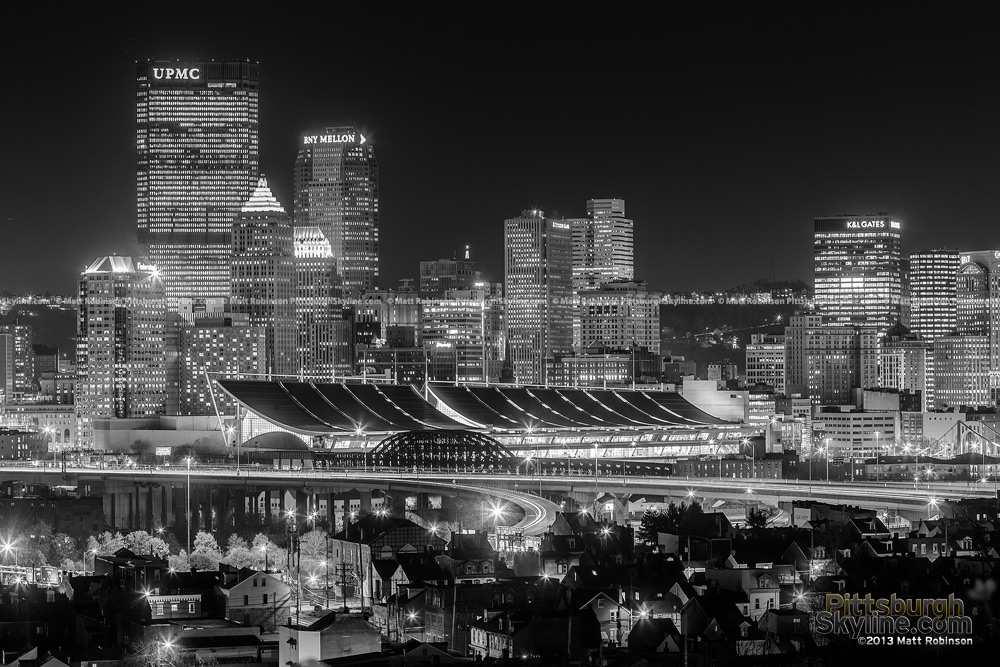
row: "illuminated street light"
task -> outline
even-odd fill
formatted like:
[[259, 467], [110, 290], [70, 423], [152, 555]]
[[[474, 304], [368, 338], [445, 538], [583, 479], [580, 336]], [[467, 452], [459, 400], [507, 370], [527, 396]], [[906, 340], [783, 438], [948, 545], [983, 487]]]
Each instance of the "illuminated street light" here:
[[191, 554], [191, 512], [190, 489], [191, 483], [190, 474], [192, 458], [189, 456], [184, 459], [187, 465], [186, 494], [186, 507], [187, 541], [187, 553]]
[[19, 566], [18, 565], [18, 551], [16, 547], [13, 542], [4, 541], [0, 548], [7, 557], [13, 552], [14, 556], [15, 567]]

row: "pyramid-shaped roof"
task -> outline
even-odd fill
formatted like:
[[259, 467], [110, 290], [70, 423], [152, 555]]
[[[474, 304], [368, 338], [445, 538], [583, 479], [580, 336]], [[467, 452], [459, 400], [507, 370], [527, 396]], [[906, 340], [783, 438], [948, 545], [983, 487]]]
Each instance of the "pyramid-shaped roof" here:
[[241, 213], [264, 212], [276, 212], [285, 213], [284, 209], [272, 194], [268, 186], [266, 177], [261, 174], [256, 188], [250, 198], [241, 209]]

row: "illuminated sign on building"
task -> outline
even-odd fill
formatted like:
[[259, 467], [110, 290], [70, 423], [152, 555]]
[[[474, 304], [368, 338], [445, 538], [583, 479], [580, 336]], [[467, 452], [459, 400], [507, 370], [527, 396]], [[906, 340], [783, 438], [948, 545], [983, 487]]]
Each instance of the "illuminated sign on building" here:
[[570, 230], [570, 224], [568, 223], [552, 222], [552, 227], [558, 229]]
[[318, 144], [357, 143], [362, 146], [368, 140], [360, 133], [355, 134], [351, 133], [335, 134], [319, 135], [303, 136], [303, 142], [305, 145]]
[[158, 271], [157, 270], [156, 266], [148, 263], [138, 262], [137, 265], [138, 270], [143, 271], [154, 272]]
[[200, 68], [157, 68], [153, 67], [152, 72], [153, 78], [159, 80], [198, 80], [201, 76], [201, 72]]
[[[860, 229], [883, 228], [886, 226], [884, 220], [857, 220], [853, 221], [848, 221], [846, 225], [848, 229]], [[898, 222], [893, 224], [898, 227]]]

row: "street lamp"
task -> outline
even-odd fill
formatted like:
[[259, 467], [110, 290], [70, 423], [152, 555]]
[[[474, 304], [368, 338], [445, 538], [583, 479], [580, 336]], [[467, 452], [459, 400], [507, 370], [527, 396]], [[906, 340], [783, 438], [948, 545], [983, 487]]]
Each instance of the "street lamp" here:
[[236, 446], [236, 466], [237, 474], [239, 474], [240, 468], [240, 458], [239, 443], [238, 441], [234, 441], [233, 436], [235, 429], [232, 425], [226, 427], [227, 438], [227, 442], [235, 442]]
[[593, 448], [594, 454], [594, 468], [595, 490], [595, 519], [596, 519], [598, 510], [599, 502], [598, 473], [598, 447], [596, 441]]
[[190, 478], [191, 462], [192, 458], [189, 456], [185, 458], [187, 466], [186, 500], [186, 517], [187, 539], [187, 552], [190, 557], [191, 551], [191, 514], [190, 491]]
[[19, 566], [18, 565], [17, 548], [15, 547], [13, 542], [5, 542], [0, 546], [0, 548], [6, 556], [13, 552], [14, 556], [15, 567]]
[[829, 463], [830, 453], [829, 455], [830, 439], [832, 439], [828, 437], [824, 439], [825, 444], [824, 449], [824, 454], [826, 470], [826, 480], [829, 484], [830, 479], [829, 472]]
[[808, 458], [809, 478], [809, 492], [810, 498], [812, 493], [812, 479], [813, 475], [812, 471], [813, 467], [813, 458], [815, 453], [814, 448], [814, 444], [811, 440], [810, 451]]
[[931, 507], [938, 508], [938, 503], [937, 499], [933, 497], [929, 499], [928, 506], [928, 519], [932, 518], [931, 517]]
[[750, 446], [750, 442], [749, 438], [742, 438], [741, 444], [745, 447], [750, 448], [752, 464], [751, 477], [754, 480], [756, 476], [755, 461], [755, 453], [754, 448]]
[[876, 474], [876, 481], [879, 481], [879, 463], [880, 449], [879, 438], [881, 434], [877, 429], [874, 433], [876, 440], [875, 455], [876, 453], [876, 466], [875, 470]]
[[[720, 449], [716, 452], [718, 456], [719, 466], [719, 479], [722, 480], [722, 462], [723, 456]], [[715, 442], [714, 438], [709, 438], [708, 443], [709, 447], [714, 446]]]

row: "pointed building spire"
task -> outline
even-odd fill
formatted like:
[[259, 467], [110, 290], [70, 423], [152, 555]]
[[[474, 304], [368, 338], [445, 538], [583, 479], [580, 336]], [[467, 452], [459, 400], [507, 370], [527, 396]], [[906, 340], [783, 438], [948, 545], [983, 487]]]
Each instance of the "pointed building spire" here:
[[266, 178], [262, 173], [259, 178], [257, 186], [250, 198], [244, 205], [241, 210], [242, 213], [253, 212], [261, 212], [274, 211], [284, 213], [284, 209], [272, 194], [268, 186]]

